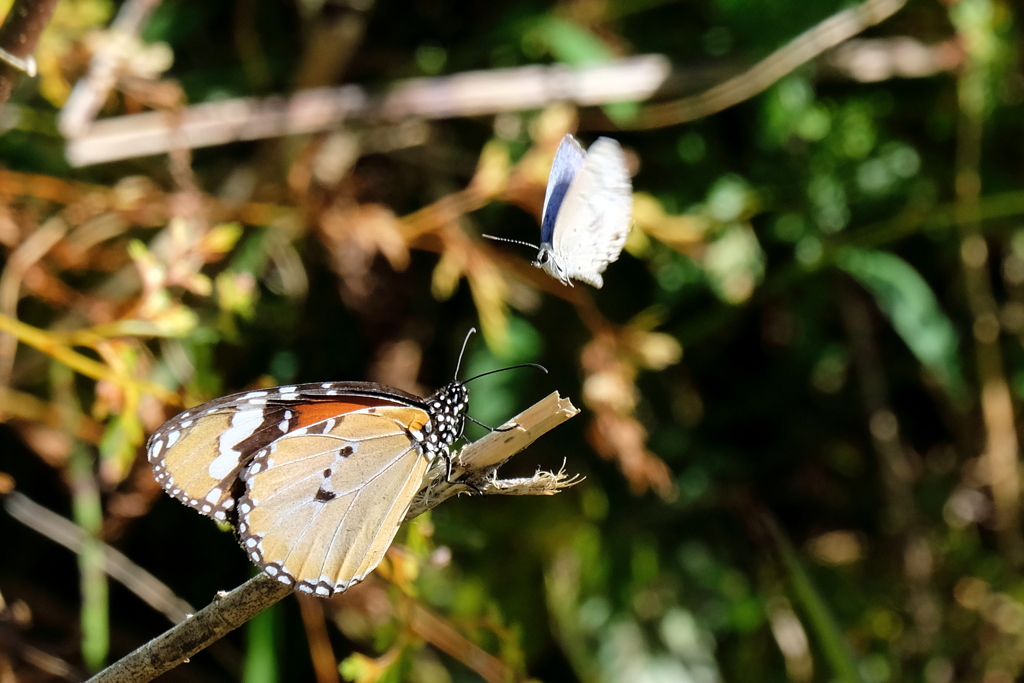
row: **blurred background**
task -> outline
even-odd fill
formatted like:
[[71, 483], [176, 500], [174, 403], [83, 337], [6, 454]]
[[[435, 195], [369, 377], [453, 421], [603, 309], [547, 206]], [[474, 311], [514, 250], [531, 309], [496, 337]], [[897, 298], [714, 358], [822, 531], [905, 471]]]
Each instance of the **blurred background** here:
[[[230, 532], [162, 494], [143, 455], [144, 438], [180, 409], [238, 390], [295, 382], [373, 380], [425, 394], [451, 380], [465, 331], [476, 325], [462, 376], [516, 363], [539, 362], [551, 373], [507, 372], [471, 384], [471, 416], [497, 425], [556, 389], [583, 410], [504, 467], [504, 477], [564, 468], [586, 479], [556, 497], [454, 499], [404, 527], [386, 562], [367, 582], [330, 601], [287, 599], [164, 679], [202, 681], [579, 681], [583, 683], [890, 681], [1010, 683], [1024, 670], [1024, 565], [1017, 423], [1024, 387], [1024, 91], [1019, 4], [992, 0], [820, 0], [567, 0], [563, 2], [330, 1], [18, 0], [43, 33], [15, 46], [0, 28], [0, 46], [36, 57], [37, 77], [0, 70], [13, 92], [0, 113], [0, 492], [0, 683], [84, 679], [254, 574]], [[634, 231], [601, 289], [564, 287], [530, 264], [531, 249], [481, 239], [481, 233], [535, 242], [548, 169], [564, 133], [620, 140], [634, 176]]]

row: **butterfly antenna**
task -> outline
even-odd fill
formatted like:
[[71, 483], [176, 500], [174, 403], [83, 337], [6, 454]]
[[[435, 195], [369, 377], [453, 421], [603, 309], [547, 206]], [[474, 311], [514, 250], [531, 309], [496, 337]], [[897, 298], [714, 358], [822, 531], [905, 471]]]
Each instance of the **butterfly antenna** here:
[[514, 429], [520, 425], [514, 424], [507, 427], [503, 427], [495, 428], [485, 424], [467, 415], [466, 419], [484, 428], [491, 432], [505, 432], [510, 431]]
[[457, 379], [461, 368], [461, 364], [470, 338], [476, 331], [476, 327], [471, 327], [467, 333], [459, 356], [455, 373], [454, 377]]
[[530, 247], [539, 250], [538, 246], [528, 242], [514, 239], [505, 238], [483, 234], [480, 236], [491, 240], [497, 241], [511, 243]]
[[485, 376], [510, 370], [529, 367], [541, 370], [547, 375], [548, 371], [543, 365], [533, 363], [526, 363], [497, 369], [482, 373], [461, 382], [465, 384], [469, 382]]

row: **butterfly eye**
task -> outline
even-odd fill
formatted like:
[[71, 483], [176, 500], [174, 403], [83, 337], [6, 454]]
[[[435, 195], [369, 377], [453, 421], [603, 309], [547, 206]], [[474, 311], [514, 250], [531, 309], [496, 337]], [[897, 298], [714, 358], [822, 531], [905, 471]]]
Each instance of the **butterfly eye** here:
[[542, 264], [546, 263], [549, 259], [549, 252], [543, 250], [538, 256], [538, 262]]

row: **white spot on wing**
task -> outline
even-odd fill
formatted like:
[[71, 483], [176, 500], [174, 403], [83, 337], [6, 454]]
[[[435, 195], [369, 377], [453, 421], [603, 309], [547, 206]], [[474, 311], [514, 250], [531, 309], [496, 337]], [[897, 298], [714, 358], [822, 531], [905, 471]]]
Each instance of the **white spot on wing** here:
[[208, 470], [211, 477], [220, 480], [229, 475], [238, 464], [242, 455], [240, 451], [234, 450], [235, 446], [252, 435], [262, 422], [263, 410], [240, 410], [231, 416], [229, 427], [220, 436], [218, 440], [218, 455], [210, 464]]
[[227, 452], [217, 456], [210, 464], [207, 471], [212, 478], [219, 481], [227, 477], [239, 463], [240, 454], [232, 449]]

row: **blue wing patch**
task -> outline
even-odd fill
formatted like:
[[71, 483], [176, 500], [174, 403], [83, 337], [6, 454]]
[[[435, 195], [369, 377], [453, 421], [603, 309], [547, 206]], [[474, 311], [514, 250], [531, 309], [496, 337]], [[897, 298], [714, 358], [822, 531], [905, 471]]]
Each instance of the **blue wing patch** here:
[[548, 181], [542, 216], [541, 233], [541, 244], [548, 244], [552, 242], [556, 219], [568, 189], [585, 161], [586, 153], [572, 135], [566, 134], [561, 142], [554, 158]]

